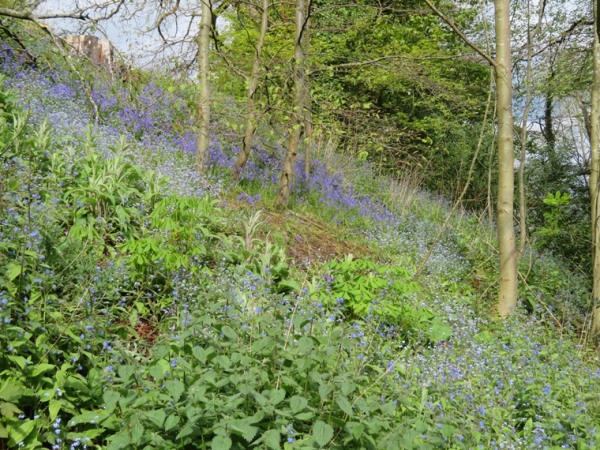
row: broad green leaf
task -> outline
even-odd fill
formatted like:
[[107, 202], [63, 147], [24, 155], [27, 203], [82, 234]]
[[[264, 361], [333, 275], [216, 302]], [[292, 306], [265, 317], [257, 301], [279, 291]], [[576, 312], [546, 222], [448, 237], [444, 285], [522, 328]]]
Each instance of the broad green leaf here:
[[25, 370], [26, 364], [27, 366], [26, 360], [24, 357], [17, 355], [8, 355], [7, 358], [11, 361], [18, 365], [21, 370]]
[[158, 410], [154, 410], [146, 412], [145, 417], [157, 427], [161, 429], [163, 428], [163, 424], [165, 423], [166, 415], [165, 411], [162, 409], [156, 409]]
[[72, 418], [68, 421], [69, 426], [74, 426], [80, 424], [98, 424], [107, 417], [108, 413], [104, 410], [96, 410], [92, 411], [88, 411], [80, 414]]
[[144, 431], [145, 431], [143, 426], [140, 422], [136, 420], [133, 424], [131, 430], [131, 435], [132, 443], [136, 445], [141, 443], [142, 442], [142, 438], [144, 435]]
[[186, 437], [191, 435], [194, 431], [194, 430], [193, 426], [191, 422], [189, 422], [185, 424], [185, 425], [176, 436], [176, 440], [180, 440]]
[[184, 385], [180, 380], [175, 379], [173, 380], [167, 380], [165, 384], [168, 391], [173, 397], [176, 402], [178, 401], [185, 390], [185, 386]]
[[43, 373], [56, 368], [56, 366], [52, 364], [41, 363], [43, 364], [38, 364], [36, 365], [32, 368], [31, 377], [35, 377]]
[[22, 386], [17, 384], [14, 380], [7, 380], [6, 384], [0, 389], [0, 399], [4, 400], [8, 402], [15, 402], [19, 400], [22, 396], [24, 390]]
[[313, 429], [312, 436], [317, 444], [322, 447], [329, 443], [333, 437], [334, 431], [332, 427], [328, 424], [319, 420], [314, 423]]
[[167, 418], [164, 424], [164, 430], [168, 432], [169, 431], [170, 431], [179, 425], [180, 420], [178, 416], [173, 414], [168, 417]]
[[346, 428], [354, 438], [358, 440], [362, 435], [365, 429], [365, 425], [360, 423], [354, 422], [347, 422], [345, 426]]
[[259, 429], [258, 427], [251, 425], [247, 419], [243, 419], [234, 422], [230, 424], [231, 430], [235, 432], [236, 434], [241, 435], [249, 444], [253, 440], [257, 433]]
[[116, 450], [127, 449], [131, 447], [131, 443], [128, 431], [124, 430], [108, 438], [109, 441], [108, 450]]
[[345, 413], [350, 416], [354, 416], [354, 412], [352, 407], [349, 401], [345, 396], [340, 395], [335, 397], [337, 398], [335, 399], [336, 403], [341, 410]]
[[0, 417], [12, 418], [21, 413], [23, 412], [15, 405], [16, 404], [5, 402], [0, 402]]
[[61, 401], [59, 400], [52, 399], [49, 403], [49, 412], [50, 420], [53, 421], [56, 419], [61, 408]]
[[296, 413], [301, 411], [308, 405], [308, 401], [305, 397], [299, 396], [293, 396], [290, 400], [290, 407], [293, 413]]
[[105, 405], [105, 407], [108, 412], [112, 412], [116, 406], [118, 400], [119, 400], [120, 396], [119, 392], [114, 391], [110, 390], [108, 390], [103, 393], [103, 398]]
[[233, 328], [227, 325], [226, 325], [221, 328], [221, 333], [222, 331], [223, 335], [232, 340], [237, 340], [237, 334]]
[[36, 424], [36, 420], [22, 420], [24, 421], [13, 422], [7, 425], [9, 439], [8, 443], [10, 448], [17, 448], [18, 444], [25, 441], [29, 435], [33, 432]]
[[129, 380], [134, 373], [135, 371], [133, 366], [129, 365], [118, 365], [117, 370], [118, 374], [121, 379], [121, 380], [125, 382]]
[[452, 335], [453, 331], [452, 327], [438, 320], [434, 320], [428, 331], [428, 336], [430, 340], [434, 343], [448, 339]]
[[226, 436], [216, 435], [211, 442], [211, 448], [214, 450], [228, 450], [231, 448], [232, 444], [232, 440], [227, 436]]
[[279, 389], [275, 390], [271, 390], [269, 393], [270, 404], [276, 405], [280, 403], [284, 400], [286, 395], [286, 391], [283, 389]]
[[9, 281], [13, 281], [21, 274], [22, 270], [22, 265], [11, 262], [6, 265], [5, 270], [6, 276], [8, 280]]
[[276, 430], [268, 430], [263, 434], [262, 439], [265, 444], [267, 448], [277, 450], [281, 449], [280, 442], [281, 438], [281, 434]]
[[203, 349], [204, 348], [198, 346], [194, 346], [192, 349], [192, 353], [193, 355], [200, 363], [205, 364], [207, 360], [207, 356], [208, 352]]
[[318, 390], [320, 398], [323, 401], [330, 395], [333, 390], [333, 386], [329, 384], [325, 383], [322, 384], [321, 383]]

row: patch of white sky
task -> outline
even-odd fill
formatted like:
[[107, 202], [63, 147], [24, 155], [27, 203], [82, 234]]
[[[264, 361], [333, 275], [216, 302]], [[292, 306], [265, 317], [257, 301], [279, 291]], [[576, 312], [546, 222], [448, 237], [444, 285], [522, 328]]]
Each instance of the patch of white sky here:
[[[92, 17], [102, 17], [113, 11], [120, 5], [117, 13], [109, 19], [93, 22], [70, 19], [54, 19], [45, 21], [59, 34], [88, 34], [107, 38], [124, 58], [139, 66], [159, 66], [173, 60], [182, 55], [189, 55], [194, 51], [190, 49], [189, 43], [197, 33], [199, 18], [197, 14], [197, 3], [192, 0], [182, 0], [176, 15], [169, 15], [162, 23], [161, 29], [168, 44], [167, 46], [156, 29], [156, 24], [160, 15], [165, 9], [160, 9], [159, 1], [145, 0], [135, 1], [119, 0], [42, 0], [36, 12], [44, 13], [68, 14], [76, 10], [87, 9]], [[103, 9], [97, 6], [103, 4]]]

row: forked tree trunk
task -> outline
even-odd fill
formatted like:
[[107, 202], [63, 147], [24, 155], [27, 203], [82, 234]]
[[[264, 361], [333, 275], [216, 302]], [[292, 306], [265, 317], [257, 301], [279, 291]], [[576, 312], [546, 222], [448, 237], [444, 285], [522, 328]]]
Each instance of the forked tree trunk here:
[[210, 32], [212, 24], [212, 15], [211, 0], [201, 0], [202, 5], [201, 12], [201, 21], [198, 42], [199, 83], [200, 91], [198, 102], [199, 114], [200, 112], [196, 157], [196, 168], [199, 174], [205, 174], [208, 159], [209, 149], [210, 117], [210, 92], [208, 80], [209, 68], [209, 46]]
[[269, 25], [268, 19], [269, 5], [269, 0], [262, 0], [261, 26], [255, 49], [255, 58], [253, 64], [252, 71], [248, 83], [247, 116], [246, 128], [241, 149], [233, 169], [233, 177], [235, 180], [239, 179], [241, 173], [250, 155], [258, 118], [255, 97], [257, 91], [259, 86], [260, 68], [263, 48]]
[[497, 221], [500, 263], [499, 297], [497, 310], [499, 317], [507, 317], [515, 309], [518, 295], [517, 282], [517, 255], [515, 238], [513, 205], [514, 201], [514, 154], [512, 100], [512, 82], [510, 46], [509, 0], [495, 0], [496, 56], [497, 101], [498, 115], [498, 168], [499, 172], [498, 187], [498, 200]]
[[592, 233], [593, 271], [592, 306], [592, 323], [591, 332], [592, 336], [600, 335], [600, 223], [599, 212], [600, 188], [598, 184], [600, 179], [600, 156], [599, 152], [600, 136], [600, 42], [599, 30], [600, 24], [598, 1], [593, 0], [594, 22], [593, 61], [593, 68], [592, 99], [590, 119], [590, 155], [591, 163], [590, 186]]
[[296, 0], [296, 27], [294, 51], [294, 69], [295, 77], [294, 81], [295, 101], [294, 113], [292, 114], [290, 135], [288, 145], [278, 189], [278, 194], [275, 205], [278, 207], [287, 207], [289, 200], [291, 185], [294, 174], [294, 166], [296, 161], [300, 139], [304, 122], [303, 115], [304, 111], [305, 89], [304, 85], [305, 81], [304, 76], [304, 55], [302, 41], [305, 25], [305, 0]]

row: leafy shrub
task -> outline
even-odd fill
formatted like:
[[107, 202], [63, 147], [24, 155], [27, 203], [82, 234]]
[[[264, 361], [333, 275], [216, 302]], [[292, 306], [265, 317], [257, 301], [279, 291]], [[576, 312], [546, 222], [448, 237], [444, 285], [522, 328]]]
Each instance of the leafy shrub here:
[[342, 261], [335, 261], [327, 263], [323, 268], [326, 273], [325, 277], [329, 284], [327, 290], [315, 292], [314, 297], [330, 307], [336, 303], [342, 306], [349, 318], [365, 318], [372, 315], [390, 325], [394, 325], [402, 336], [413, 339], [418, 339], [423, 332], [428, 340], [437, 341], [447, 338], [451, 333], [451, 329], [432, 313], [424, 308], [418, 309], [411, 305], [410, 296], [420, 292], [420, 285], [410, 280], [411, 276], [410, 272], [400, 266], [380, 265], [368, 260], [354, 259], [350, 254]]

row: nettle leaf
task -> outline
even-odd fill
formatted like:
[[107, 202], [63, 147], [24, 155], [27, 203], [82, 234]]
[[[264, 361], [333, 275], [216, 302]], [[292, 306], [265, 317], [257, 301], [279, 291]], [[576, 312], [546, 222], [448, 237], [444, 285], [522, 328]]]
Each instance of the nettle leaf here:
[[233, 328], [227, 325], [224, 325], [220, 330], [223, 335], [232, 340], [237, 340], [237, 334]]
[[207, 357], [209, 353], [210, 352], [206, 350], [201, 347], [195, 345], [192, 349], [192, 353], [193, 355], [200, 363], [205, 364], [207, 361]]
[[110, 390], [108, 390], [103, 393], [103, 398], [105, 405], [105, 407], [108, 412], [112, 412], [116, 406], [117, 403], [121, 396], [119, 392], [114, 391]]
[[211, 448], [214, 450], [228, 450], [232, 447], [232, 441], [228, 436], [224, 436], [216, 435], [211, 442]]
[[265, 443], [266, 447], [271, 449], [278, 450], [281, 448], [280, 443], [281, 435], [279, 431], [275, 430], [269, 430], [264, 433], [261, 440]]
[[333, 386], [330, 384], [324, 383], [320, 385], [318, 390], [321, 401], [323, 401], [330, 395], [333, 390]]
[[119, 365], [117, 369], [118, 374], [122, 381], [128, 381], [135, 372], [134, 367], [130, 365]]
[[342, 395], [336, 397], [335, 401], [339, 408], [345, 413], [350, 416], [354, 416], [354, 412], [351, 404], [348, 399], [344, 396], [340, 396]]
[[272, 405], [276, 405], [280, 403], [284, 400], [286, 395], [286, 391], [283, 389], [279, 389], [275, 390], [271, 390], [269, 393], [269, 398], [270, 402]]
[[194, 430], [194, 428], [191, 422], [189, 422], [185, 424], [185, 425], [176, 436], [176, 440], [180, 440], [193, 434]]
[[299, 420], [303, 421], [307, 421], [312, 419], [313, 418], [315, 414], [311, 411], [306, 411], [308, 412], [303, 412], [295, 414], [294, 417]]
[[333, 437], [334, 431], [333, 427], [326, 423], [319, 420], [315, 422], [313, 429], [312, 436], [317, 444], [322, 447], [329, 443]]
[[166, 415], [165, 411], [162, 409], [157, 409], [159, 410], [154, 410], [146, 412], [145, 414], [145, 418], [147, 419], [157, 427], [162, 429], [164, 422], [165, 424]]
[[132, 443], [135, 444], [140, 444], [144, 435], [144, 431], [145, 431], [143, 426], [139, 421], [135, 421], [132, 426], [131, 431], [131, 435]]
[[118, 450], [130, 448], [131, 444], [129, 433], [125, 430], [107, 438], [109, 441], [108, 450]]
[[302, 411], [308, 404], [308, 400], [304, 397], [300, 396], [293, 396], [289, 401], [292, 412], [295, 413]]
[[168, 391], [173, 397], [175, 401], [178, 401], [185, 390], [185, 387], [183, 383], [179, 380], [175, 379], [176, 380], [167, 380], [165, 384]]
[[247, 418], [238, 420], [229, 424], [232, 431], [241, 436], [249, 443], [252, 441], [258, 432], [259, 428], [255, 426], [251, 425], [251, 421]]
[[366, 428], [364, 424], [355, 422], [347, 422], [345, 426], [345, 427], [354, 438], [354, 439], [359, 440], [362, 435], [365, 429]]
[[175, 428], [179, 425], [180, 420], [178, 416], [173, 414], [168, 417], [167, 418], [164, 424], [164, 430], [168, 432], [169, 431], [173, 430]]

